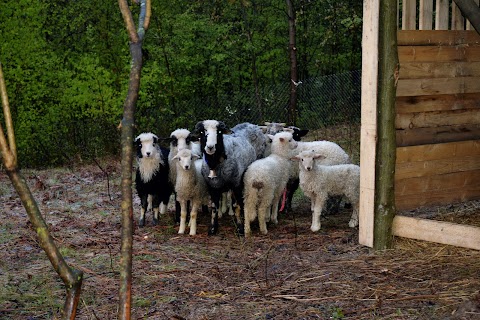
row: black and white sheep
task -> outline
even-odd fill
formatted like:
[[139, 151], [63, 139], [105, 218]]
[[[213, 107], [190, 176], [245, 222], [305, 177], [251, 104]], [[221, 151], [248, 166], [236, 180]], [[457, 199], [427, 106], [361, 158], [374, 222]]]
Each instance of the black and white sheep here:
[[311, 229], [314, 233], [321, 228], [320, 217], [325, 202], [329, 196], [344, 196], [349, 200], [353, 207], [353, 211], [348, 225], [352, 228], [358, 226], [358, 216], [360, 192], [360, 166], [352, 164], [326, 165], [321, 162], [326, 160], [326, 155], [314, 151], [308, 150], [300, 153], [292, 158], [292, 160], [300, 161], [298, 165], [300, 170], [299, 178], [300, 180], [300, 187], [304, 194], [311, 199], [312, 221]]
[[251, 144], [265, 145], [265, 136], [262, 131], [258, 126], [251, 124], [246, 124], [239, 127], [232, 133], [224, 122], [215, 120], [205, 120], [197, 123], [195, 129], [199, 136], [203, 158], [202, 173], [207, 183], [212, 203], [212, 216], [209, 231], [210, 235], [217, 233], [218, 229], [218, 211], [222, 194], [232, 189], [234, 201], [237, 205], [235, 214], [239, 233], [243, 233], [243, 223], [242, 219], [243, 203], [243, 175], [248, 166], [257, 159], [261, 151], [261, 147], [256, 148]]
[[255, 161], [247, 168], [244, 178], [244, 195], [245, 215], [244, 222], [246, 237], [251, 233], [250, 223], [258, 217], [259, 226], [261, 234], [267, 234], [267, 228], [266, 223], [269, 219], [274, 223], [278, 222], [277, 218], [279, 202], [289, 178], [290, 161], [292, 150], [296, 148], [298, 142], [293, 139], [291, 132], [282, 132], [275, 135], [268, 135], [272, 139], [271, 150], [271, 154], [264, 158]]
[[189, 149], [183, 149], [178, 151], [176, 156], [174, 156], [172, 165], [176, 165], [176, 172], [177, 176], [175, 186], [175, 190], [177, 199], [180, 203], [181, 208], [179, 234], [184, 234], [186, 226], [186, 221], [188, 208], [187, 205], [190, 200], [191, 205], [190, 218], [189, 223], [190, 231], [189, 235], [196, 235], [197, 219], [198, 210], [201, 208], [202, 204], [206, 205], [208, 202], [208, 196], [209, 196], [206, 182], [201, 173], [203, 160], [201, 160], [201, 156], [195, 154]]
[[153, 222], [154, 226], [158, 224], [159, 205], [160, 207], [160, 213], [165, 214], [169, 199], [173, 191], [173, 186], [169, 180], [169, 173], [168, 156], [169, 150], [158, 145], [158, 138], [154, 133], [141, 133], [135, 140], [137, 165], [135, 182], [138, 195], [141, 201], [141, 212], [139, 222], [139, 226], [143, 227], [145, 224], [145, 216], [148, 206], [148, 196], [152, 196]]

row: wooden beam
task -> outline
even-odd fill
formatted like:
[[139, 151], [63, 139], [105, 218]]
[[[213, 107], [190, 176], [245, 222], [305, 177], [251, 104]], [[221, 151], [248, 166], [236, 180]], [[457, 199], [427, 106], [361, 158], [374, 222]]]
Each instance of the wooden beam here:
[[480, 76], [480, 62], [463, 62], [455, 61], [439, 62], [433, 61], [435, 62], [402, 62], [399, 74], [399, 79], [409, 79], [432, 78], [461, 77], [462, 76]]
[[480, 109], [480, 93], [470, 93], [468, 94], [452, 94], [448, 95], [444, 94], [438, 95], [412, 96], [397, 97], [396, 102], [396, 110], [397, 114], [418, 112], [441, 111], [449, 111], [467, 109]]
[[442, 78], [420, 79], [399, 79], [398, 83], [397, 92], [397, 97], [408, 96], [435, 95], [438, 94], [452, 94], [475, 93], [480, 92], [480, 77], [457, 77], [453, 78]]
[[480, 44], [480, 35], [474, 31], [465, 31], [439, 30], [427, 31], [427, 30], [420, 32], [417, 30], [400, 30], [397, 32], [398, 46], [420, 46], [418, 45], [427, 46], [450, 46], [466, 44]]
[[413, 239], [433, 242], [467, 248], [480, 250], [480, 228], [471, 226], [438, 221], [415, 218], [397, 215], [394, 219], [393, 224], [393, 235]]
[[471, 125], [460, 125], [452, 126], [454, 125], [426, 128], [422, 128], [399, 130], [396, 131], [396, 137], [397, 147], [417, 146], [418, 145], [441, 143], [456, 142], [460, 141], [480, 139], [480, 124], [473, 124]]
[[380, 0], [365, 0], [363, 4], [363, 12], [362, 59], [362, 82], [361, 86], [362, 90], [361, 107], [361, 142], [360, 165], [361, 169], [360, 186], [359, 234], [359, 243], [373, 248], [374, 222], [375, 161], [377, 133], [377, 113], [376, 108], [377, 104], [378, 60], [379, 22]]
[[476, 45], [462, 45], [461, 47], [453, 46], [420, 46], [399, 46], [398, 51], [400, 63], [409, 62], [431, 62], [433, 61], [438, 62], [465, 61], [467, 62], [480, 61], [480, 46]]
[[416, 0], [403, 0], [402, 17], [402, 29], [405, 30], [415, 30], [416, 28]]

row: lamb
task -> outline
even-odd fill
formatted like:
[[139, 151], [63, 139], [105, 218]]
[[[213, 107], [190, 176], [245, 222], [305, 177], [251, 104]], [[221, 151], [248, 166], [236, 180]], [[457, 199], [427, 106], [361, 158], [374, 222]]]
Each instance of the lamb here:
[[301, 129], [297, 127], [293, 126], [286, 126], [286, 123], [265, 122], [265, 125], [260, 127], [267, 136], [267, 145], [265, 151], [265, 156], [268, 156], [271, 152], [271, 139], [267, 135], [274, 135], [277, 133], [284, 131], [291, 131], [295, 141], [301, 141], [301, 138], [306, 135], [310, 131], [307, 129]]
[[[169, 167], [170, 168], [169, 177], [172, 185], [175, 185], [177, 176], [177, 167], [174, 163], [173, 158], [177, 155], [178, 151], [185, 149], [190, 149], [195, 155], [201, 156], [200, 144], [194, 142], [194, 138], [191, 132], [188, 129], [180, 128], [171, 132], [170, 136], [171, 137], [164, 139], [170, 143], [170, 151], [168, 159]], [[175, 216], [175, 222], [180, 222], [180, 204], [175, 200], [176, 205]]]
[[325, 202], [329, 196], [344, 196], [349, 200], [353, 207], [353, 211], [348, 225], [352, 228], [358, 226], [358, 216], [360, 192], [360, 166], [352, 164], [326, 165], [321, 162], [327, 159], [326, 155], [315, 151], [307, 150], [309, 151], [303, 151], [290, 159], [298, 161], [299, 171], [300, 187], [304, 194], [311, 199], [312, 219], [311, 231], [315, 232], [320, 230], [321, 225], [320, 220], [320, 216]]
[[224, 122], [216, 120], [205, 120], [197, 123], [195, 129], [200, 137], [201, 148], [203, 155], [202, 173], [206, 181], [212, 202], [212, 216], [209, 231], [210, 235], [216, 234], [218, 230], [218, 211], [220, 200], [222, 193], [232, 190], [234, 199], [237, 204], [236, 212], [237, 228], [238, 232], [242, 235], [243, 231], [242, 210], [243, 212], [243, 175], [248, 166], [257, 159], [260, 153], [251, 143], [252, 141], [261, 142], [260, 140], [265, 138], [264, 134], [258, 126], [251, 124], [246, 124], [241, 127], [237, 127], [237, 130], [231, 134], [229, 129]]
[[149, 131], [148, 133], [143, 133], [136, 137], [135, 142], [137, 150], [137, 164], [136, 177], [135, 181], [136, 185], [136, 189], [141, 201], [141, 213], [138, 226], [143, 227], [145, 224], [145, 213], [148, 207], [148, 196], [152, 196], [153, 220], [153, 224], [157, 226], [158, 222], [159, 205], [161, 204], [160, 211], [161, 215], [165, 213], [170, 196], [173, 191], [173, 186], [169, 180], [169, 166], [167, 161], [169, 150], [158, 145], [158, 137]]
[[193, 151], [189, 149], [183, 149], [178, 151], [177, 155], [172, 158], [175, 163], [177, 176], [175, 186], [175, 190], [177, 199], [180, 203], [181, 210], [180, 221], [179, 234], [184, 234], [186, 226], [187, 208], [188, 200], [191, 204], [191, 208], [189, 224], [190, 228], [190, 235], [196, 235], [196, 229], [197, 225], [196, 220], [198, 211], [201, 206], [208, 203], [208, 191], [205, 179], [203, 177], [201, 172], [203, 160], [201, 160], [199, 155], [193, 153]]
[[250, 224], [257, 216], [261, 234], [267, 234], [266, 222], [270, 216], [271, 209], [271, 221], [278, 224], [277, 215], [280, 198], [286, 186], [289, 177], [290, 159], [292, 151], [297, 145], [290, 132], [281, 132], [274, 136], [268, 135], [272, 142], [271, 154], [267, 157], [255, 161], [247, 168], [244, 178], [244, 198], [245, 210], [244, 227], [245, 235], [247, 236], [251, 233]]

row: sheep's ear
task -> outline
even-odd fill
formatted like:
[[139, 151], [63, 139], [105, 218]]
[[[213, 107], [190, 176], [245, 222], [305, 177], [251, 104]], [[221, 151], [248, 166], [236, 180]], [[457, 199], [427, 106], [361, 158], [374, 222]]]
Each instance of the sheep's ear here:
[[263, 123], [267, 126], [271, 125], [271, 122], [265, 122]]
[[226, 125], [223, 121], [218, 121], [218, 124], [217, 129], [221, 131], [223, 132], [221, 133], [227, 134], [231, 133], [231, 131]]
[[192, 154], [192, 158], [195, 160], [200, 159], [200, 156], [196, 154]]
[[323, 155], [319, 154], [315, 154], [314, 157], [314, 159], [320, 159], [321, 160], [327, 158]]
[[268, 134], [267, 133], [267, 137], [271, 140], [269, 141], [272, 142], [274, 137], [274, 135]]
[[263, 131], [261, 132], [266, 133], [268, 129], [268, 127], [266, 126], [259, 126], [259, 128]]
[[204, 130], [204, 126], [203, 121], [199, 121], [195, 126], [194, 131], [198, 133], [199, 132], [203, 130]]
[[172, 158], [172, 160], [179, 159], [179, 155], [178, 154], [176, 155]]
[[300, 129], [302, 130], [298, 130], [296, 134], [299, 138], [304, 136], [308, 134], [309, 130], [307, 129]]
[[290, 160], [296, 161], [300, 161], [298, 160], [302, 159], [297, 156], [293, 156], [295, 157], [291, 157]]

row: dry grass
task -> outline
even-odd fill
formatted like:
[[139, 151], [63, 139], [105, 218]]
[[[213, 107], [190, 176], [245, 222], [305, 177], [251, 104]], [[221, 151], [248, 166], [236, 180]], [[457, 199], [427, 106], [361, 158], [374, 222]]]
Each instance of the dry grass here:
[[[281, 216], [278, 226], [269, 226], [269, 234], [263, 237], [254, 229], [252, 239], [237, 238], [230, 216], [222, 217], [219, 236], [207, 237], [208, 217], [200, 216], [198, 236], [178, 235], [171, 214], [163, 217], [159, 226], [134, 230], [134, 252], [133, 319], [422, 319], [473, 319], [480, 317], [479, 289], [480, 251], [397, 238], [394, 249], [377, 252], [358, 244], [358, 230], [348, 228], [349, 210], [322, 218], [322, 231], [315, 233], [310, 232], [309, 202], [298, 193], [292, 213]], [[111, 161], [108, 165], [110, 191], [103, 172], [94, 166], [78, 167], [74, 171], [54, 170], [24, 172], [56, 241], [69, 264], [85, 272], [83, 291], [77, 319], [115, 319], [118, 299], [118, 255], [120, 247], [120, 213], [119, 164]], [[34, 233], [19, 200], [5, 175], [0, 174], [0, 246], [2, 254], [0, 265], [0, 319], [50, 319], [58, 317], [64, 298], [64, 287], [39, 247]], [[480, 220], [478, 202], [462, 204], [470, 210], [467, 220], [476, 226]], [[454, 210], [446, 208], [445, 218], [454, 220], [467, 215]], [[138, 218], [139, 204], [136, 196], [135, 213]]]

